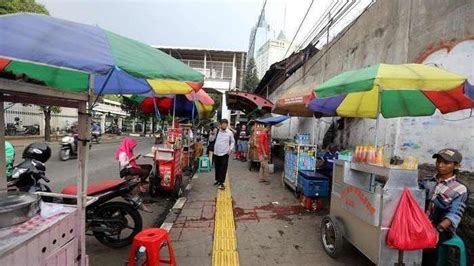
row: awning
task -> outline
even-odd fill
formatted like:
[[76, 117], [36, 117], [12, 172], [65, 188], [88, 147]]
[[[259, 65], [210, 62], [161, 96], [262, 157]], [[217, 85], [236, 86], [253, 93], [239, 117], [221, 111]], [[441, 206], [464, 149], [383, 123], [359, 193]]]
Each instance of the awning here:
[[256, 110], [259, 110], [261, 114], [270, 113], [273, 107], [273, 103], [267, 99], [255, 94], [246, 92], [238, 91], [227, 91], [226, 96], [228, 109], [231, 110], [241, 111], [248, 115]]
[[307, 106], [308, 103], [315, 98], [314, 91], [318, 84], [314, 83], [306, 83], [308, 84], [297, 85], [290, 88], [280, 96], [275, 105], [273, 109], [273, 113], [285, 115], [305, 117], [313, 117], [313, 112], [308, 109]]
[[290, 118], [288, 117], [290, 116], [282, 115], [277, 115], [269, 113], [257, 119], [256, 120], [256, 121], [264, 124], [271, 125], [276, 125]]

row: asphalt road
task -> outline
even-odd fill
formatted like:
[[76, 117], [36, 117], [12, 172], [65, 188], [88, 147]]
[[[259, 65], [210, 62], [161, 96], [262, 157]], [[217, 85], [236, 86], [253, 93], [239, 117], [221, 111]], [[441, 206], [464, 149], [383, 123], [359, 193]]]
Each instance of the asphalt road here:
[[[120, 144], [120, 140], [114, 140], [113, 142], [94, 144], [90, 152], [88, 168], [89, 166], [89, 184], [96, 183], [105, 180], [119, 178], [119, 172], [118, 163], [114, 158], [115, 152]], [[76, 159], [67, 161], [60, 161], [58, 155], [60, 146], [57, 144], [51, 144], [52, 155], [49, 161], [46, 162], [47, 175], [51, 181], [49, 185], [54, 192], [60, 192], [62, 188], [68, 185], [75, 184], [78, 170], [78, 164]], [[114, 265], [124, 265], [128, 257], [128, 247], [118, 249], [114, 249], [104, 246], [92, 236], [87, 236], [86, 251], [89, 256], [90, 264], [103, 266]], [[143, 228], [151, 227], [160, 225], [168, 213], [175, 200], [168, 195], [164, 194], [155, 198], [145, 197], [144, 200], [152, 209], [154, 213], [147, 213], [140, 211], [143, 221]], [[136, 138], [138, 145], [135, 149], [135, 154], [145, 154], [150, 152], [153, 144], [153, 139], [149, 138]], [[21, 162], [21, 157], [24, 147], [19, 147], [16, 151], [15, 165]], [[151, 163], [151, 159], [141, 157], [139, 163], [146, 164]], [[122, 201], [121, 197], [113, 200], [116, 201]]]
[[[118, 163], [114, 158], [116, 150], [120, 144], [120, 140], [115, 140], [112, 142], [97, 144], [93, 144], [89, 154], [89, 162], [88, 167], [89, 177], [88, 182], [91, 184], [110, 179], [119, 178], [119, 170]], [[59, 161], [59, 144], [52, 144], [50, 146], [52, 150], [52, 156], [46, 163], [46, 173], [51, 182], [48, 184], [54, 192], [60, 192], [63, 187], [76, 183], [76, 178], [78, 171], [78, 164], [76, 159], [65, 161]], [[150, 138], [136, 138], [138, 145], [135, 149], [135, 154], [145, 154], [150, 152], [154, 141]], [[16, 151], [15, 165], [22, 161], [21, 157], [24, 147], [19, 147]], [[141, 158], [138, 163], [151, 163], [151, 160], [146, 158]]]

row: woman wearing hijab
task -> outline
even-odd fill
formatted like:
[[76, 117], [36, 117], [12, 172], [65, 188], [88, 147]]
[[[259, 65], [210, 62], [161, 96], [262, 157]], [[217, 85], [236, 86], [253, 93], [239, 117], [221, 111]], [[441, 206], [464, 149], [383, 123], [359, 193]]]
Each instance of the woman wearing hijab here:
[[136, 160], [141, 156], [137, 155], [134, 155], [133, 150], [137, 145], [136, 141], [129, 137], [125, 137], [122, 142], [115, 155], [115, 159], [119, 161], [120, 171], [120, 177], [139, 176], [142, 181], [130, 194], [130, 200], [134, 202], [141, 210], [148, 212], [152, 212], [151, 208], [143, 203], [143, 201], [139, 195], [139, 192], [145, 192], [146, 190], [144, 186], [145, 180], [148, 176], [152, 168], [152, 165], [137, 164]]
[[139, 155], [134, 155], [133, 150], [137, 145], [136, 141], [129, 137], [125, 137], [122, 142], [115, 155], [115, 159], [119, 161], [120, 169], [120, 177], [131, 176], [139, 176], [143, 181], [148, 176], [153, 166], [146, 164], [137, 164], [136, 160], [139, 158]]

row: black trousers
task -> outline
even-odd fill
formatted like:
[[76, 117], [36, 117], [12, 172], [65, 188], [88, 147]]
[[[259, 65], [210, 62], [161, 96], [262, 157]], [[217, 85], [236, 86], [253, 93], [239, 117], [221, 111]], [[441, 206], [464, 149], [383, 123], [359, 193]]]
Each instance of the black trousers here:
[[447, 240], [451, 239], [453, 237], [453, 233], [452, 233], [448, 231], [445, 231], [439, 234], [439, 240], [436, 248], [429, 249], [425, 249], [423, 250], [422, 261], [422, 266], [428, 266], [437, 265], [438, 259], [438, 249], [441, 244], [442, 243]]
[[228, 163], [229, 155], [227, 154], [222, 156], [218, 156], [214, 154], [213, 159], [215, 167], [215, 179], [217, 183], [223, 184], [225, 181], [226, 176], [228, 167]]

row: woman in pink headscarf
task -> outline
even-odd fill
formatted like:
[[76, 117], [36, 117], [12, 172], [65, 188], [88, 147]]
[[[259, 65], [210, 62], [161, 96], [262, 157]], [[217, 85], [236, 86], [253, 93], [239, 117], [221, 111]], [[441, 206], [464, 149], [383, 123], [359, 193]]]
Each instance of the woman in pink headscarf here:
[[152, 165], [141, 164], [137, 164], [136, 160], [139, 158], [139, 155], [134, 155], [133, 150], [137, 145], [136, 141], [129, 137], [125, 137], [122, 142], [115, 155], [115, 159], [119, 161], [120, 169], [120, 177], [131, 176], [139, 176], [143, 180], [148, 176], [152, 168]]

